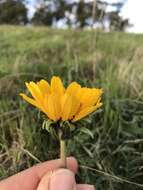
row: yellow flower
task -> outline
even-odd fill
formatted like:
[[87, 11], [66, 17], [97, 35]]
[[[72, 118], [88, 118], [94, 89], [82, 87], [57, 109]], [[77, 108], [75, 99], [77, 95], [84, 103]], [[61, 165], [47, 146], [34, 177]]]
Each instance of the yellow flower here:
[[43, 80], [43, 79], [36, 83], [34, 82], [25, 83], [33, 98], [31, 98], [26, 95], [22, 93], [20, 95], [28, 102], [39, 109], [46, 114], [48, 118], [54, 121], [58, 121], [58, 120], [75, 122], [81, 119], [98, 109], [102, 105], [101, 100], [101, 96], [103, 92], [103, 90], [102, 89], [92, 88], [81, 87], [78, 83], [74, 82], [73, 82], [65, 89], [60, 78], [58, 77], [53, 76], [50, 84], [45, 80]]

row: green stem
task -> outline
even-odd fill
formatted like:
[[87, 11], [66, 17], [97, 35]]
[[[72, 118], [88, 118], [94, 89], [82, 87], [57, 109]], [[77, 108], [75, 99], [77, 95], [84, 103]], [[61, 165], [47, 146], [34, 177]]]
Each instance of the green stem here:
[[67, 164], [66, 155], [66, 145], [65, 140], [61, 139], [60, 140], [60, 151], [61, 165], [62, 168], [67, 168]]

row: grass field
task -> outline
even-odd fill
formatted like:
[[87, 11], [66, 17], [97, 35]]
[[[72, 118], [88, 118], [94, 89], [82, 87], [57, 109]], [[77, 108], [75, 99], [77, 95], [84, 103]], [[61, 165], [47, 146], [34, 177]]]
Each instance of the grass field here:
[[139, 35], [119, 33], [103, 33], [99, 31], [81, 31], [59, 30], [44, 28], [29, 28], [6, 26], [0, 26], [0, 178], [2, 179], [15, 173], [31, 166], [41, 161], [57, 158], [59, 154], [58, 143], [53, 140], [47, 132], [41, 130], [42, 121], [40, 113], [21, 99], [18, 94], [26, 90], [24, 82], [32, 80], [36, 81], [42, 78], [49, 80], [53, 75], [57, 75], [63, 78], [65, 85], [74, 80], [78, 81], [81, 85], [101, 87], [105, 90], [103, 99], [104, 105], [100, 111], [91, 116], [92, 121], [86, 124], [88, 128], [91, 132], [89, 134], [80, 132], [73, 140], [68, 142], [68, 155], [73, 155], [78, 159], [79, 165], [79, 170], [76, 181], [90, 183], [96, 185], [96, 190], [138, 190], [143, 189], [143, 35]]

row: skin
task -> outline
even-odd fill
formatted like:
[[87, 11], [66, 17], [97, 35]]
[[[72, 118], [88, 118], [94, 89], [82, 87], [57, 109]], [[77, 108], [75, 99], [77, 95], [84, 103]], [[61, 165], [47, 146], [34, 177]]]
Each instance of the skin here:
[[0, 190], [94, 190], [94, 188], [92, 185], [82, 184], [76, 184], [75, 177], [76, 171], [77, 173], [78, 165], [76, 159], [70, 156], [67, 160], [67, 168], [69, 169], [61, 169], [60, 166], [60, 159], [56, 160], [53, 160], [38, 164], [37, 165], [30, 168], [10, 177], [1, 181], [0, 182]]

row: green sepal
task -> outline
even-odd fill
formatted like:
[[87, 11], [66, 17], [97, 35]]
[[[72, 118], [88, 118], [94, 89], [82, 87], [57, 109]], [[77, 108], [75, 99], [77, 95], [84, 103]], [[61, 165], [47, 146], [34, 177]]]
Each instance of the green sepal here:
[[58, 137], [57, 128], [56, 130], [57, 126], [56, 128], [57, 123], [51, 120], [47, 119], [43, 121], [42, 128], [43, 129], [49, 132], [52, 136], [52, 137], [57, 139]]
[[49, 133], [50, 129], [50, 128], [54, 122], [51, 120], [44, 120], [43, 124], [42, 125], [42, 129], [44, 129], [48, 131]]
[[76, 124], [69, 122], [71, 121], [59, 121], [55, 122], [49, 119], [45, 118], [44, 119], [42, 126], [42, 130], [43, 129], [47, 131], [51, 134], [53, 138], [65, 140], [72, 139], [75, 135], [79, 133], [83, 133], [88, 135], [92, 138], [94, 138], [92, 132], [87, 128], [85, 126], [90, 124], [91, 120], [90, 118], [87, 118], [75, 123]]
[[75, 125], [71, 123], [68, 121], [61, 121], [60, 124], [60, 138], [64, 140], [69, 139], [70, 139], [74, 136], [72, 134], [75, 129], [76, 129]]
[[73, 137], [74, 133], [75, 129], [76, 131], [76, 126], [72, 123], [71, 123], [68, 121], [61, 121], [55, 122], [51, 120], [47, 119], [44, 119], [42, 126], [42, 130], [43, 129], [47, 131], [51, 134], [53, 138], [60, 139], [58, 138], [65, 140], [67, 139], [71, 139]]

